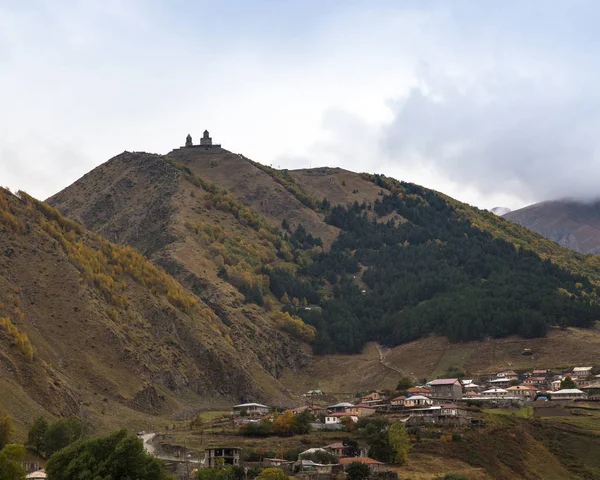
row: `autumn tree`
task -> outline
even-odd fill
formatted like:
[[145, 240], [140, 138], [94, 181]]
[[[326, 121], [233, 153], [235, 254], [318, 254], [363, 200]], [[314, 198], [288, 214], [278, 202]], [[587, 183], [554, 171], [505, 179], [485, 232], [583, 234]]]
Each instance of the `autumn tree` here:
[[19, 445], [9, 444], [0, 450], [0, 480], [25, 480], [25, 471], [22, 466], [22, 463], [24, 459], [25, 452], [25, 448]]
[[275, 435], [289, 436], [293, 434], [294, 432], [296, 422], [295, 421], [295, 416], [291, 410], [286, 410], [275, 418], [272, 424], [271, 430]]
[[2, 449], [9, 444], [10, 440], [14, 434], [15, 429], [12, 417], [8, 415], [3, 415], [5, 416], [0, 417], [0, 449]]
[[411, 449], [410, 438], [403, 423], [396, 421], [389, 427], [388, 434], [389, 443], [392, 451], [393, 451], [392, 459], [393, 463], [397, 463], [402, 464], [406, 462], [408, 455], [408, 451]]
[[287, 476], [281, 469], [277, 468], [266, 468], [258, 475], [257, 480], [288, 480]]

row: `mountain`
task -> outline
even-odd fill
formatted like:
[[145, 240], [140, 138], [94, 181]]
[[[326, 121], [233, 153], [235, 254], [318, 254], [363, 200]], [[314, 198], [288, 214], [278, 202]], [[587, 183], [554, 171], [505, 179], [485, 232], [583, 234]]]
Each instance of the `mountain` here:
[[569, 248], [581, 253], [589, 253], [596, 254], [600, 253], [600, 201], [585, 203], [572, 200], [558, 200], [538, 203], [504, 214], [505, 218], [533, 230], [565, 247]]
[[341, 169], [277, 170], [221, 148], [179, 148], [166, 155], [126, 152], [108, 161], [47, 201], [63, 213], [113, 241], [134, 247], [166, 270], [214, 310], [235, 331], [251, 309], [257, 318], [268, 317], [299, 338], [312, 342], [315, 353], [358, 353], [371, 340], [392, 347], [433, 333], [464, 341], [517, 334], [527, 337], [544, 336], [551, 327], [591, 327], [600, 316], [596, 288], [600, 279], [600, 266], [492, 213], [465, 205], [435, 191], [378, 175], [358, 174]]
[[[291, 396], [275, 377], [282, 368], [298, 370], [310, 359], [306, 345], [282, 331], [282, 326], [263, 314], [253, 305], [234, 306], [237, 297], [223, 290], [210, 306], [132, 248], [111, 243], [22, 192], [16, 196], [0, 188], [0, 392], [0, 410], [13, 414], [21, 432], [37, 415], [64, 416], [76, 414], [89, 419], [100, 428], [107, 429], [125, 425], [150, 427], [148, 413], [165, 417], [174, 412], [206, 406], [207, 402], [232, 401], [253, 399], [290, 404]], [[166, 243], [154, 226], [142, 223], [131, 227], [149, 229], [148, 240], [152, 246]], [[157, 190], [157, 197], [145, 199], [161, 213], [162, 202]]]

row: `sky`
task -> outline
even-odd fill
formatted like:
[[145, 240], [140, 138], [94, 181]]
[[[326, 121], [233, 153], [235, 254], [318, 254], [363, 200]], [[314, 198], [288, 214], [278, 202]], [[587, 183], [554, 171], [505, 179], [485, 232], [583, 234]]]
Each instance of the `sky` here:
[[225, 148], [265, 164], [287, 169], [332, 166], [386, 175], [430, 187], [482, 208], [502, 206], [514, 209], [539, 201], [567, 197], [588, 200], [600, 196], [600, 63], [599, 3], [594, 1], [455, 0], [451, 1], [254, 0], [250, 1], [116, 0], [0, 0], [0, 185], [24, 190], [41, 199], [56, 193], [98, 165], [125, 150], [164, 153], [182, 145], [189, 132], [197, 143], [205, 128]]

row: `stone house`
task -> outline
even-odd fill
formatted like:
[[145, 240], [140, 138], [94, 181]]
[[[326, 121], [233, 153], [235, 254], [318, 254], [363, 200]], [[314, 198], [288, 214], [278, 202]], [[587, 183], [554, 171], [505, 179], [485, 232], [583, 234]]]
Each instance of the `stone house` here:
[[205, 466], [209, 468], [214, 468], [223, 465], [232, 465], [236, 466], [240, 465], [240, 462], [242, 449], [237, 447], [213, 447], [205, 449]]
[[445, 379], [438, 379], [428, 383], [431, 390], [431, 397], [437, 399], [445, 399], [458, 400], [462, 398], [463, 392], [461, 380], [457, 378], [449, 378]]

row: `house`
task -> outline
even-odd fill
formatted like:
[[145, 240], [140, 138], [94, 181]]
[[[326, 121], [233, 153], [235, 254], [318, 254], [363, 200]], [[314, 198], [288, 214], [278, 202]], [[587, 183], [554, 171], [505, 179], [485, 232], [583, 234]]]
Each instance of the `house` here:
[[517, 386], [511, 386], [506, 389], [509, 393], [510, 396], [529, 398], [533, 398], [537, 394], [537, 390], [535, 387], [527, 385], [519, 385]]
[[391, 400], [390, 403], [393, 406], [404, 406], [404, 401], [408, 398], [405, 396], [398, 396]]
[[578, 389], [563, 389], [552, 393], [551, 398], [552, 401], [561, 400], [584, 400], [588, 398], [588, 394]]
[[32, 479], [39, 480], [43, 480], [47, 479], [47, 475], [44, 469], [42, 469], [30, 473], [25, 476], [26, 480]]
[[326, 414], [325, 419], [325, 425], [334, 425], [342, 423], [342, 418], [350, 418], [354, 423], [358, 422], [358, 417], [342, 412], [335, 413], [331, 413]]
[[361, 398], [361, 403], [367, 403], [371, 402], [374, 403], [379, 402], [383, 399], [382, 395], [378, 392], [373, 392]]
[[497, 398], [510, 396], [508, 390], [497, 388], [493, 388], [482, 392], [482, 396]]
[[511, 370], [501, 372], [496, 375], [497, 378], [502, 378], [507, 379], [510, 383], [510, 380], [515, 380], [519, 378], [519, 375], [515, 372]]
[[351, 403], [346, 402], [342, 402], [337, 404], [326, 407], [327, 413], [341, 413], [345, 412], [346, 408], [355, 406]]
[[404, 402], [404, 407], [409, 408], [422, 407], [429, 406], [433, 405], [433, 400], [427, 397], [420, 395], [415, 395], [407, 398]]
[[532, 374], [529, 376], [536, 377], [546, 377], [548, 374], [548, 370], [544, 369], [536, 369], [538, 370], [533, 370]]
[[242, 449], [237, 447], [213, 447], [205, 449], [205, 467], [212, 468], [223, 465], [232, 465], [236, 466], [240, 465], [240, 461]]
[[276, 458], [263, 458], [263, 462], [265, 465], [277, 468], [281, 468], [282, 470], [292, 472], [295, 461]]
[[345, 411], [346, 414], [353, 415], [359, 417], [363, 417], [370, 416], [376, 413], [376, 409], [369, 405], [364, 403], [360, 403], [351, 407], [347, 407]]
[[431, 397], [439, 399], [448, 399], [457, 400], [462, 398], [462, 384], [459, 378], [449, 378], [447, 379], [438, 379], [428, 383], [431, 390]]
[[595, 396], [600, 395], [600, 382], [593, 382], [584, 387], [580, 388], [591, 397], [591, 395]]
[[556, 379], [551, 382], [551, 389], [554, 391], [556, 391], [560, 390], [560, 386], [562, 382], [562, 379]]
[[591, 366], [589, 367], [577, 367], [573, 368], [572, 374], [572, 378], [574, 379], [579, 378], [584, 379], [592, 375], [592, 368]]
[[325, 410], [321, 407], [316, 405], [305, 405], [307, 406], [302, 406], [294, 408], [291, 411], [296, 415], [306, 412], [313, 413], [319, 413]]
[[337, 442], [323, 447], [323, 449], [339, 458], [343, 457], [344, 455], [344, 446], [342, 442]]
[[298, 455], [298, 457], [300, 460], [303, 456], [312, 454], [318, 452], [327, 452], [327, 451], [325, 448], [317, 447], [314, 448], [310, 448], [302, 452]]
[[488, 386], [489, 386], [493, 388], [506, 388], [510, 386], [511, 381], [507, 378], [497, 378], [487, 382]]
[[523, 384], [527, 385], [531, 385], [537, 387], [545, 387], [547, 383], [546, 377], [539, 377], [534, 376], [524, 379]]
[[414, 395], [422, 395], [427, 396], [431, 395], [431, 389], [427, 387], [419, 386], [409, 388], [406, 392], [407, 394]]
[[309, 472], [318, 476], [315, 478], [330, 478], [335, 476], [343, 470], [343, 466], [339, 464], [319, 464], [311, 460], [301, 459], [296, 464], [301, 472]]
[[258, 417], [266, 415], [270, 412], [270, 408], [267, 406], [255, 403], [247, 403], [243, 404], [232, 406], [232, 416], [241, 416]]
[[376, 473], [383, 472], [387, 470], [386, 464], [370, 458], [368, 457], [347, 457], [339, 460], [339, 462], [345, 469], [352, 463], [356, 462], [368, 465], [372, 474]]
[[464, 415], [466, 413], [464, 408], [455, 404], [442, 404], [440, 407], [440, 416], [456, 417]]
[[477, 392], [481, 389], [480, 385], [476, 384], [471, 381], [469, 381], [471, 382], [463, 386], [465, 392]]

